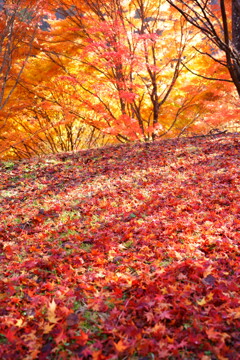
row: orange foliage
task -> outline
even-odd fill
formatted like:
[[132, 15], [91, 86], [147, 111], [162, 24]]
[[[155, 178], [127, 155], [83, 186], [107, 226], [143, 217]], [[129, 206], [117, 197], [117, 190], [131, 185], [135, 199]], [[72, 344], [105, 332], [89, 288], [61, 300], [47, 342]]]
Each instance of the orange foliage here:
[[[39, 31], [33, 45], [34, 57], [29, 58], [24, 70], [21, 74], [21, 81], [17, 83], [5, 109], [0, 115], [3, 123], [0, 140], [4, 157], [27, 157], [52, 152], [70, 151], [84, 147], [97, 146], [110, 142], [140, 140], [152, 140], [158, 137], [172, 137], [200, 133], [208, 133], [212, 128], [219, 127], [224, 128], [229, 121], [236, 122], [238, 118], [238, 100], [226, 69], [210, 58], [205, 56], [205, 52], [214, 51], [211, 44], [179, 15], [177, 11], [171, 9], [166, 1], [157, 2], [133, 1], [119, 2], [114, 0], [95, 3], [85, 1], [77, 3], [57, 0], [44, 4], [39, 15], [47, 14], [51, 31]], [[61, 19], [56, 19], [55, 14], [56, 8], [61, 14]], [[217, 53], [218, 58], [223, 61], [222, 54]], [[212, 77], [223, 81], [211, 81]], [[196, 46], [202, 53], [195, 51]], [[196, 74], [205, 76], [199, 78]]]

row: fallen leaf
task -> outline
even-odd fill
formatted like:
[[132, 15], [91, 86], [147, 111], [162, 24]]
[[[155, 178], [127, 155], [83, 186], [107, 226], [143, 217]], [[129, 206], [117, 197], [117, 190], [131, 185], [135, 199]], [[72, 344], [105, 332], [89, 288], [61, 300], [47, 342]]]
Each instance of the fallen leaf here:
[[50, 323], [54, 323], [54, 324], [58, 322], [60, 319], [61, 318], [57, 318], [55, 313], [56, 309], [56, 304], [54, 300], [54, 298], [49, 304], [47, 311], [47, 318]]

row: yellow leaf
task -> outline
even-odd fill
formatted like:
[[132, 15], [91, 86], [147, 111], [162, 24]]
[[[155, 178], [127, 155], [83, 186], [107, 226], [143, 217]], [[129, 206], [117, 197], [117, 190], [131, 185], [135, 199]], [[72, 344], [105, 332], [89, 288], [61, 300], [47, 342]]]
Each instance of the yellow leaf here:
[[18, 327], [23, 327], [24, 325], [23, 319], [19, 318], [21, 319], [18, 319], [15, 325]]
[[206, 299], [204, 298], [202, 298], [202, 300], [197, 301], [197, 304], [201, 306], [205, 305], [206, 303]]
[[207, 301], [211, 301], [213, 298], [214, 295], [211, 291], [206, 297]]
[[47, 318], [50, 323], [56, 323], [61, 319], [57, 318], [56, 317], [56, 313], [55, 315], [56, 308], [56, 304], [53, 298], [52, 302], [49, 303], [49, 305], [47, 313]]
[[56, 324], [50, 324], [48, 323], [44, 325], [43, 329], [43, 333], [46, 334], [50, 333], [51, 331], [55, 325]]
[[202, 298], [201, 300], [197, 301], [197, 304], [201, 306], [205, 305], [205, 304], [213, 299], [214, 294], [211, 292], [207, 295], [207, 296]]

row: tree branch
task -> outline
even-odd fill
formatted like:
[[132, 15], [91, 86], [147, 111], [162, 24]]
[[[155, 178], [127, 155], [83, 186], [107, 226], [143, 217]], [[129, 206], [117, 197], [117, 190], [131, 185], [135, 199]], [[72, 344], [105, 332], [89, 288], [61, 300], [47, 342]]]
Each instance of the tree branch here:
[[233, 83], [233, 81], [232, 80], [217, 78], [208, 77], [203, 75], [201, 75], [195, 72], [189, 68], [183, 63], [182, 62], [183, 67], [185, 67], [188, 71], [197, 76], [208, 80], [221, 81]]

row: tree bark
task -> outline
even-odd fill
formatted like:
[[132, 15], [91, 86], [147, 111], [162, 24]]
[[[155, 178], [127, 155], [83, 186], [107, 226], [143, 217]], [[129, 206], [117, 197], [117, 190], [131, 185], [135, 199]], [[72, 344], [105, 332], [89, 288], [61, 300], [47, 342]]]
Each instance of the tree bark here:
[[232, 41], [234, 49], [236, 52], [238, 56], [238, 61], [235, 61], [234, 67], [235, 67], [236, 74], [239, 81], [240, 81], [240, 0], [232, 0]]

